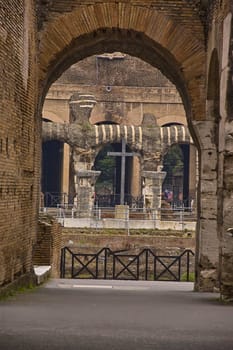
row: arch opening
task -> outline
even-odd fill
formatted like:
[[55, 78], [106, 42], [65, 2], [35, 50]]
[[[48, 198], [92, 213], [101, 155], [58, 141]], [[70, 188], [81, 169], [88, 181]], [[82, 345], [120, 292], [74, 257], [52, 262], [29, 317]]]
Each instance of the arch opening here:
[[[84, 94], [90, 91], [95, 96], [92, 91], [97, 92], [97, 103], [92, 111], [89, 112], [89, 123], [96, 126], [107, 125], [136, 125], [142, 125], [147, 128], [157, 126], [158, 119], [160, 126], [182, 125], [182, 122], [186, 116], [185, 110], [174, 108], [175, 103], [183, 107], [181, 98], [174, 85], [168, 79], [164, 77], [160, 71], [147, 63], [139, 59], [121, 52], [107, 53], [103, 53], [89, 57], [71, 66], [55, 84], [58, 90], [54, 89], [54, 94], [51, 98], [62, 93], [59, 88], [64, 89], [64, 83], [70, 84], [74, 92], [77, 90]], [[130, 98], [126, 99], [124, 107], [119, 107], [121, 99], [124, 94], [122, 85], [129, 85], [130, 78], [121, 80], [119, 71], [114, 77], [114, 69], [119, 68], [115, 62], [120, 62], [126, 60], [129, 66], [128, 72], [133, 65], [138, 73], [139, 61], [144, 64], [139, 74], [140, 80], [134, 72], [133, 83], [131, 78], [131, 85], [137, 89], [142, 82], [138, 82], [142, 79], [147, 87], [146, 98], [148, 99], [143, 102], [146, 107], [139, 106], [140, 102], [137, 99], [136, 108], [130, 101], [133, 95], [129, 93]], [[162, 109], [159, 114], [150, 107], [149, 93], [154, 96], [163, 90], [164, 97], [159, 95], [156, 102], [157, 106], [160, 100], [167, 100], [169, 92], [172, 97], [172, 111], [168, 108]], [[185, 180], [186, 184], [182, 190], [182, 197], [186, 202], [187, 206], [190, 201], [189, 196], [189, 180], [186, 179], [189, 175], [189, 161], [185, 162]], [[125, 192], [126, 195], [133, 195], [137, 197], [141, 195], [141, 184], [138, 183], [136, 191], [129, 187], [129, 181], [125, 181], [129, 188]], [[159, 82], [157, 88], [153, 90], [153, 86], [154, 80], [150, 81], [152, 75], [157, 77]], [[127, 169], [132, 169], [135, 165], [140, 177], [140, 161], [136, 165], [131, 161], [131, 166]], [[111, 187], [115, 195], [119, 195], [119, 184]], [[74, 197], [75, 190], [73, 185], [70, 185], [69, 193]], [[186, 158], [190, 156], [186, 146], [182, 146], [183, 151], [187, 154]], [[72, 182], [74, 170], [70, 168], [70, 183]], [[135, 116], [140, 110], [140, 116], [135, 119], [131, 115]], [[66, 112], [66, 120], [70, 119], [69, 112]], [[95, 68], [94, 75], [91, 66], [91, 61]], [[145, 75], [150, 76], [150, 80], [146, 82]], [[89, 170], [93, 166], [94, 160], [90, 163]], [[71, 97], [67, 95], [67, 107], [69, 104], [69, 98]], [[102, 174], [96, 184], [98, 188]], [[126, 71], [122, 71], [121, 75], [126, 75]], [[104, 136], [103, 132], [100, 128], [100, 135]], [[88, 74], [83, 74], [82, 70], [88, 72]], [[129, 157], [126, 163], [130, 163]], [[171, 117], [167, 116], [170, 111]], [[149, 65], [151, 71], [147, 70]], [[117, 104], [117, 108], [112, 106]], [[105, 89], [111, 86], [111, 89]], [[163, 117], [166, 117], [163, 123]], [[115, 176], [119, 179], [121, 176]], [[104, 98], [107, 100], [103, 103]], [[176, 120], [173, 121], [174, 115]]]
[[143, 33], [132, 30], [126, 30], [114, 28], [110, 29], [104, 28], [95, 31], [95, 32], [83, 35], [73, 40], [70, 45], [60, 52], [54, 61], [50, 63], [46, 77], [42, 82], [42, 104], [50, 85], [60, 77], [62, 73], [75, 63], [93, 55], [97, 55], [107, 52], [111, 53], [118, 52], [122, 52], [132, 56], [137, 57], [148, 63], [152, 66], [158, 68], [176, 87], [179, 92], [183, 102], [186, 113], [187, 119], [191, 119], [191, 104], [181, 64], [177, 62], [174, 56], [166, 48], [155, 42]]
[[[107, 30], [100, 31], [77, 38], [77, 41], [72, 43], [72, 47], [67, 48], [67, 52], [62, 52], [60, 57], [57, 57], [56, 64], [55, 62], [51, 63], [49, 72], [43, 86], [45, 92], [54, 80], [58, 78], [62, 72], [72, 64], [94, 54], [101, 54], [106, 51], [110, 53], [117, 51], [123, 52], [139, 58], [149, 63], [154, 67], [159, 68], [175, 85], [179, 92], [184, 105], [186, 118], [189, 124], [191, 125], [191, 100], [188, 92], [187, 83], [183, 74], [182, 67], [175, 59], [171, 53], [160, 45], [154, 42], [143, 34], [130, 31], [130, 34], [128, 38], [129, 31], [124, 32], [125, 36], [122, 41], [122, 31], [116, 30], [116, 34], [113, 30]], [[106, 94], [110, 95], [113, 91], [113, 88], [109, 89], [110, 85], [106, 85], [107, 89], [105, 89]], [[144, 183], [145, 189], [148, 183], [154, 180], [148, 179], [150, 180]], [[96, 123], [101, 125], [101, 121]], [[151, 201], [149, 205], [154, 205]], [[106, 124], [110, 121], [105, 120]], [[147, 209], [149, 213], [148, 206]]]

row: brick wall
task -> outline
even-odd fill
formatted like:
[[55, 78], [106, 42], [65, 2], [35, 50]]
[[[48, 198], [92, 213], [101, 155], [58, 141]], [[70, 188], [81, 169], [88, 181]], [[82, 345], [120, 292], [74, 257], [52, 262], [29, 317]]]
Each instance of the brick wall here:
[[38, 169], [34, 165], [39, 163], [38, 131], [35, 126], [36, 82], [35, 51], [36, 53], [34, 1], [12, 0], [10, 1], [0, 1], [0, 100], [0, 116], [1, 120], [0, 137], [0, 254], [0, 287], [28, 274], [32, 271], [32, 246], [36, 233], [38, 186]]
[[114, 250], [128, 249], [129, 250], [141, 249], [145, 247], [153, 249], [158, 253], [169, 253], [173, 252], [175, 254], [187, 249], [191, 249], [195, 251], [195, 237], [189, 237], [181, 232], [172, 234], [168, 232], [163, 234], [149, 232], [142, 235], [139, 230], [132, 230], [131, 235], [127, 237], [127, 232], [124, 230], [111, 230], [111, 234], [108, 230], [96, 230], [72, 228], [66, 228], [62, 227], [62, 247], [67, 246], [73, 247], [83, 251], [95, 251], [95, 252], [104, 247], [108, 247]]
[[51, 273], [52, 277], [58, 277], [59, 275], [60, 266], [61, 244], [61, 225], [57, 223], [55, 219], [45, 216], [40, 218], [36, 244], [34, 248], [33, 259], [33, 264], [41, 266], [46, 265], [51, 265]]

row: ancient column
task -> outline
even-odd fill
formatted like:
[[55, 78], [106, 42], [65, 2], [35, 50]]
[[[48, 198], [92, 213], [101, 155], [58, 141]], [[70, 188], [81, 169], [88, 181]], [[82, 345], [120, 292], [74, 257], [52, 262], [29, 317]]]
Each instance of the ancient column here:
[[160, 210], [161, 206], [162, 186], [164, 179], [166, 175], [166, 172], [160, 171], [143, 171], [142, 174], [143, 182], [142, 180], [143, 186], [142, 192], [144, 197], [145, 208], [152, 211], [153, 216], [150, 218], [160, 220], [161, 218]]
[[81, 171], [77, 171], [74, 177], [76, 195], [74, 199], [74, 204], [77, 210], [76, 212], [76, 216], [79, 217], [89, 217], [91, 216], [95, 198], [95, 184], [97, 179], [101, 172], [100, 171], [88, 170], [79, 170]]
[[91, 112], [96, 102], [92, 95], [76, 94], [71, 95], [70, 104], [70, 115], [71, 125], [76, 125], [80, 126], [83, 134], [86, 134], [85, 145], [78, 146], [77, 143], [72, 149], [72, 155], [71, 159], [72, 163], [72, 168], [74, 179], [75, 196], [74, 197], [74, 205], [77, 209], [77, 216], [82, 217], [87, 217], [91, 216], [91, 211], [94, 205], [95, 191], [95, 185], [97, 178], [100, 174], [100, 172], [91, 170], [94, 163], [95, 153], [91, 147], [87, 147], [88, 139], [88, 132], [91, 128], [91, 124], [89, 122]]

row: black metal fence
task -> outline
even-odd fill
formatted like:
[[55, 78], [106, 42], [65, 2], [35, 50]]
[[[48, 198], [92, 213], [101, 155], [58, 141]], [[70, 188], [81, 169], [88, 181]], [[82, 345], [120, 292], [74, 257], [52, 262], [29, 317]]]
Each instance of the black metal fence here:
[[45, 192], [43, 195], [43, 200], [42, 198], [43, 203], [40, 204], [45, 207], [55, 207], [55, 208], [59, 205], [65, 204], [72, 203], [72, 199], [67, 193], [61, 192]]
[[194, 263], [194, 252], [188, 249], [184, 251], [179, 255], [157, 255], [150, 249], [144, 249], [138, 254], [129, 254], [126, 250], [117, 251], [113, 251], [109, 248], [103, 248], [96, 253], [86, 253], [74, 252], [68, 247], [62, 248], [61, 261], [61, 278], [72, 278], [83, 279], [87, 278], [94, 279], [105, 279], [140, 280], [167, 281], [190, 281], [193, 275]]

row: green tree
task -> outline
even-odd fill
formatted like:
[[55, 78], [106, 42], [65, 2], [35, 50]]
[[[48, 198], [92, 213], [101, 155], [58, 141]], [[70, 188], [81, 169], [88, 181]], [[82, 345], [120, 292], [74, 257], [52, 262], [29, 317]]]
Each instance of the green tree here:
[[183, 173], [184, 161], [183, 157], [183, 153], [179, 145], [177, 144], [171, 147], [166, 155], [165, 154], [163, 165], [163, 170], [167, 172], [166, 177], [164, 182], [164, 186], [171, 184], [172, 184], [172, 178], [175, 176], [182, 175]]
[[99, 193], [104, 192], [105, 188], [106, 189], [110, 191], [113, 191], [113, 185], [114, 175], [116, 163], [115, 157], [109, 156], [108, 157], [107, 152], [114, 151], [113, 147], [109, 144], [100, 151], [96, 158], [94, 166], [96, 170], [101, 171], [101, 174], [98, 179], [96, 183], [96, 192]]

